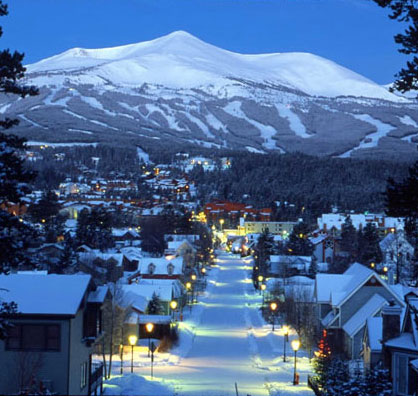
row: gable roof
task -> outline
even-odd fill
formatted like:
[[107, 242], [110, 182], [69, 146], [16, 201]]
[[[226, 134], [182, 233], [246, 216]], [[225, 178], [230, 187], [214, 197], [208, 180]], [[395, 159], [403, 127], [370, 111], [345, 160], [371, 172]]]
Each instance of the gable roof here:
[[371, 350], [375, 352], [380, 352], [382, 349], [382, 343], [381, 343], [383, 327], [383, 317], [371, 317], [367, 319], [367, 333], [369, 345]]
[[23, 274], [13, 274], [9, 275], [0, 275], [0, 289], [5, 289], [1, 293], [2, 299], [7, 302], [15, 301], [18, 306], [18, 313], [26, 315], [32, 314], [55, 315], [69, 315], [74, 316], [77, 312], [80, 306], [82, 300], [88, 288], [91, 279], [90, 275], [61, 275], [55, 274], [45, 275]]
[[333, 306], [341, 306], [346, 301], [361, 287], [371, 278], [374, 277], [380, 285], [386, 289], [398, 302], [401, 306], [405, 306], [404, 300], [396, 293], [373, 271], [359, 263], [354, 263], [342, 274], [317, 274], [315, 287], [316, 291], [317, 303], [327, 303]]
[[376, 293], [343, 325], [343, 329], [350, 337], [354, 337], [354, 336], [366, 323], [367, 319], [377, 314], [382, 307], [387, 304], [387, 300], [380, 295]]

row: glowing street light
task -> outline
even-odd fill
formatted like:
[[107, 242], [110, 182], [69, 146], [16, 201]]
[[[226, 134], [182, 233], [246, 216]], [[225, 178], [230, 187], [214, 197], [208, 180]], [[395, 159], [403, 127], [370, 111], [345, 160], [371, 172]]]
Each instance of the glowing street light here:
[[286, 347], [288, 340], [289, 330], [289, 326], [285, 325], [284, 327], [283, 325], [284, 344], [284, 351], [283, 362], [286, 362]]
[[257, 279], [258, 279], [258, 282], [262, 282], [264, 278], [262, 275], [259, 275]]
[[202, 274], [205, 275], [207, 271], [206, 272], [206, 268], [203, 267], [201, 270]]
[[196, 278], [196, 274], [192, 274], [191, 276], [191, 280], [194, 281], [195, 281], [197, 277]]
[[170, 302], [170, 306], [172, 315], [172, 319], [174, 319], [175, 312], [177, 308], [178, 304], [176, 300], [173, 300]]
[[297, 360], [297, 352], [300, 347], [301, 344], [299, 340], [298, 339], [294, 339], [291, 343], [292, 349], [293, 349], [295, 353], [294, 358], [294, 376], [293, 385], [298, 385], [299, 383], [299, 377], [296, 370]]
[[219, 222], [221, 226], [221, 231], [223, 231], [223, 229], [224, 219], [220, 219]]
[[130, 335], [128, 339], [131, 346], [131, 373], [133, 373], [133, 357], [134, 345], [136, 345], [138, 339], [136, 335]]
[[264, 300], [266, 287], [266, 283], [265, 285], [264, 283], [260, 285], [260, 289], [262, 293], [262, 303], [264, 306]]
[[270, 305], [270, 309], [272, 312], [272, 331], [274, 332], [275, 317], [278, 306], [276, 302], [271, 302]]
[[148, 357], [150, 357], [150, 339], [151, 333], [152, 333], [154, 328], [154, 324], [152, 323], [147, 323], [145, 326], [145, 328], [148, 334], [149, 345], [148, 352]]

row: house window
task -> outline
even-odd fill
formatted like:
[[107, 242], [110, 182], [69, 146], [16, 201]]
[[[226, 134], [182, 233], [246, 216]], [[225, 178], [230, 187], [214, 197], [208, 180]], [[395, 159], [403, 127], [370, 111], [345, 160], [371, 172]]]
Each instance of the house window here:
[[173, 264], [170, 263], [167, 267], [167, 271], [169, 275], [172, 275], [174, 271], [174, 267]]
[[6, 350], [15, 350], [38, 351], [60, 351], [60, 325], [54, 325], [20, 324], [15, 324], [10, 330], [9, 335], [6, 341]]
[[88, 366], [87, 362], [85, 362], [81, 364], [81, 369], [80, 386], [82, 390], [87, 384], [88, 374]]

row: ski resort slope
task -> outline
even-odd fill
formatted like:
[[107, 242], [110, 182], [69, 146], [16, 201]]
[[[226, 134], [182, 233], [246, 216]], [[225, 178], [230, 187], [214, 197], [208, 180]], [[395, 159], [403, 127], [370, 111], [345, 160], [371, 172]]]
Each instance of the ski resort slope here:
[[[194, 323], [186, 321], [182, 327], [194, 327], [194, 341], [188, 345], [182, 341], [179, 348], [182, 356], [178, 364], [158, 366], [154, 370], [155, 379], [171, 385], [178, 396], [235, 396], [235, 382], [240, 395], [262, 396], [297, 395], [314, 395], [306, 385], [310, 367], [305, 351], [298, 351], [298, 371], [300, 375], [300, 385], [296, 386], [292, 385], [293, 375], [293, 354], [290, 350], [290, 341], [287, 346], [288, 361], [283, 363], [283, 338], [280, 327], [273, 333], [270, 325], [265, 324], [260, 315], [261, 296], [255, 292], [249, 278], [250, 262], [229, 256], [221, 256], [218, 261], [219, 269], [211, 270], [217, 273], [216, 277], [210, 276], [206, 296], [201, 298], [199, 303], [191, 309], [202, 312]], [[149, 377], [149, 368], [135, 368], [135, 373]], [[296, 337], [295, 333], [290, 335], [290, 340]]]
[[27, 66], [28, 77], [31, 82], [40, 85], [60, 85], [66, 83], [123, 86], [140, 86], [145, 83], [180, 89], [224, 86], [229, 81], [238, 84], [242, 81], [278, 85], [297, 90], [309, 95], [330, 97], [345, 96], [367, 97], [399, 102], [407, 100], [391, 93], [385, 88], [362, 76], [327, 59], [308, 53], [239, 54], [225, 50], [204, 42], [184, 31], [178, 31], [151, 41], [110, 48], [96, 49], [75, 48]]

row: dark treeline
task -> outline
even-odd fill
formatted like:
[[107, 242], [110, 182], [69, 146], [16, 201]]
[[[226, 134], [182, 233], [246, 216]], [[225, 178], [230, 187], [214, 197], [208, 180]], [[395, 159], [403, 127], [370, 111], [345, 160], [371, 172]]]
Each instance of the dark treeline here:
[[[292, 204], [292, 209], [295, 215], [308, 218], [331, 210], [332, 206], [337, 206], [339, 210], [374, 211], [382, 212], [384, 208], [384, 198], [382, 194], [386, 188], [388, 177], [401, 181], [407, 174], [410, 164], [371, 160], [359, 160], [332, 158], [319, 158], [302, 154], [264, 155], [242, 153], [233, 158], [231, 169], [227, 171], [204, 172], [197, 168], [193, 171], [192, 178], [197, 181], [200, 198], [205, 202], [215, 198], [247, 202], [258, 207], [273, 207], [276, 212], [282, 210], [285, 202]], [[280, 201], [282, 208], [275, 208], [274, 201]]]

